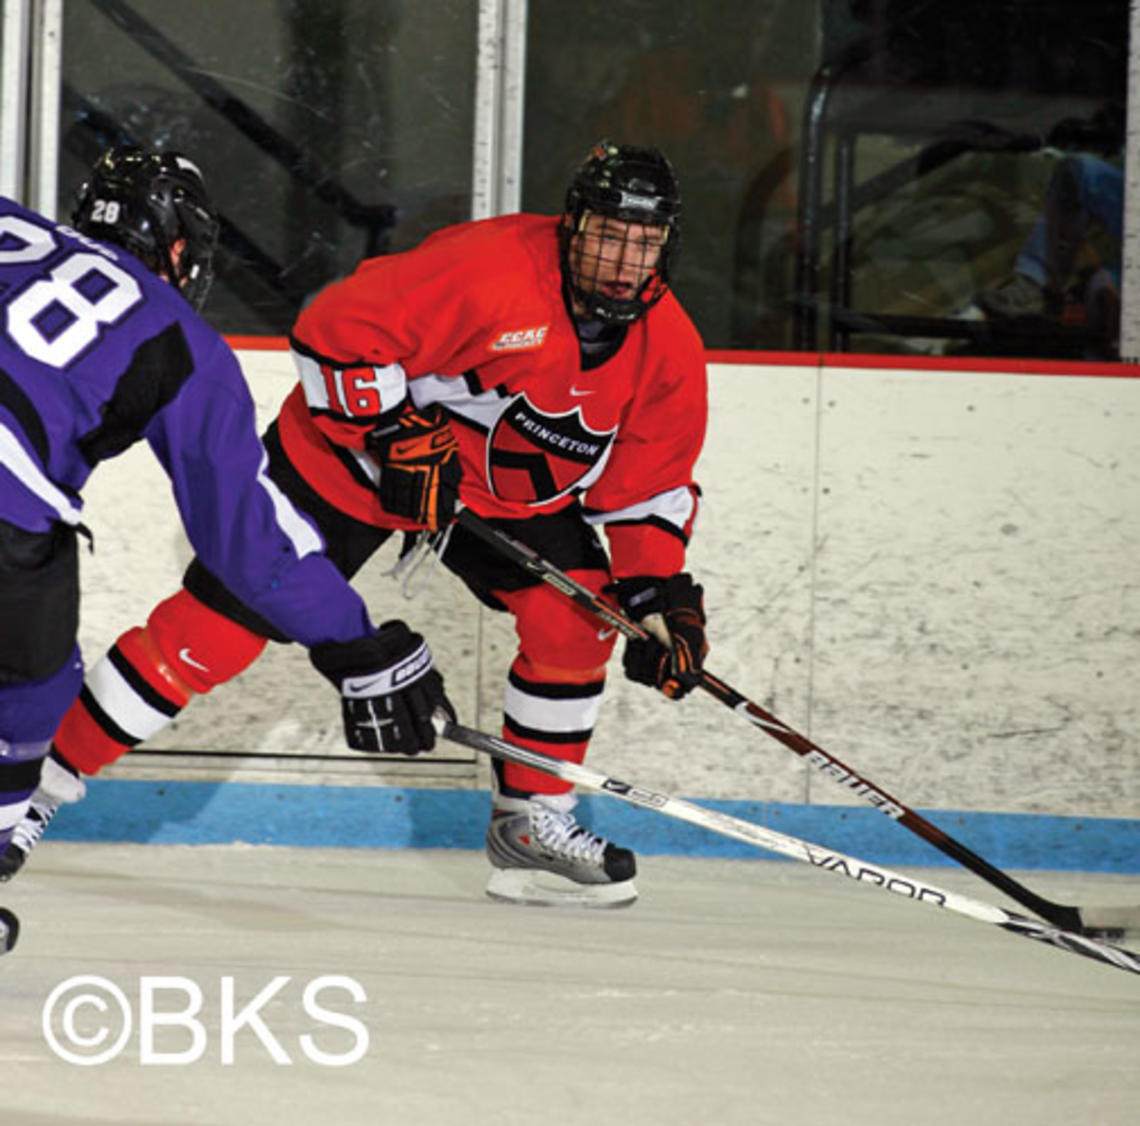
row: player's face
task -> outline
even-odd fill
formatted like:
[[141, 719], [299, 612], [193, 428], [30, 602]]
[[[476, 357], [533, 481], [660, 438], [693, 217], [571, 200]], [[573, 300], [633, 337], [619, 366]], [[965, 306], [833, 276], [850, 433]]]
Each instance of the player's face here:
[[627, 222], [588, 212], [583, 217], [577, 233], [571, 242], [569, 258], [578, 285], [583, 291], [618, 300], [632, 300], [657, 267], [668, 233], [665, 227]]
[[[185, 238], [179, 237], [170, 245], [170, 259], [175, 269], [176, 273], [180, 271], [181, 260], [187, 244]], [[169, 276], [168, 271], [161, 266], [156, 272], [161, 279], [176, 285], [180, 290], [186, 281], [176, 282]]]

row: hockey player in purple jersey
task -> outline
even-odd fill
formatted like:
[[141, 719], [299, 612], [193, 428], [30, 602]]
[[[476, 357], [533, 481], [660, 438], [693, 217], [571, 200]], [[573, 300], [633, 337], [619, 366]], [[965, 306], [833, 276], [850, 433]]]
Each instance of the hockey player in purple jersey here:
[[[218, 222], [197, 167], [180, 155], [119, 148], [102, 157], [80, 195], [69, 229], [0, 198], [0, 853], [23, 815], [57, 724], [82, 686], [83, 670], [77, 643], [79, 600], [77, 537], [90, 537], [81, 520], [82, 488], [96, 465], [145, 439], [167, 473], [188, 536], [202, 564], [285, 635], [308, 647], [315, 667], [341, 690], [347, 741], [358, 749], [418, 752], [435, 744], [430, 715], [438, 707], [451, 711], [425, 641], [400, 621], [373, 628], [364, 604], [324, 554], [320, 535], [266, 476], [266, 453], [258, 437], [253, 403], [233, 352], [197, 314], [210, 285]], [[143, 642], [162, 647], [161, 629]]]

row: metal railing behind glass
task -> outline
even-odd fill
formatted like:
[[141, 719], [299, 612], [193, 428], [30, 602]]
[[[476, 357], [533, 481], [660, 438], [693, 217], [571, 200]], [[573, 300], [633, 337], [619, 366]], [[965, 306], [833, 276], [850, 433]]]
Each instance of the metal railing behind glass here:
[[[397, 221], [394, 205], [364, 203], [347, 190], [332, 171], [281, 133], [222, 83], [209, 75], [187, 54], [122, 0], [89, 0], [93, 5], [168, 73], [178, 79], [203, 104], [212, 109], [279, 167], [289, 179], [332, 209], [338, 217], [363, 233], [360, 257], [385, 253], [389, 233]], [[257, 289], [256, 303], [263, 316], [286, 325], [298, 311], [309, 287], [295, 284], [279, 261], [222, 210], [218, 274], [239, 296]], [[62, 83], [62, 116], [73, 124], [62, 137], [63, 148], [88, 165], [110, 144], [148, 144], [148, 139], [134, 136], [128, 127], [66, 83]]]

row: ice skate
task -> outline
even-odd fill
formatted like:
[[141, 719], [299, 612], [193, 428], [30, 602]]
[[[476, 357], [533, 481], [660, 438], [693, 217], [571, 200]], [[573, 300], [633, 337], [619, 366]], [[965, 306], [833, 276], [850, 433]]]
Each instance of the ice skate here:
[[0, 858], [0, 881], [9, 880], [20, 870], [32, 850], [39, 842], [61, 805], [77, 802], [86, 795], [85, 782], [49, 757], [43, 763], [40, 785], [33, 794], [29, 807], [22, 820], [15, 826], [10, 842]]
[[485, 890], [494, 899], [532, 905], [557, 906], [616, 907], [629, 905], [638, 897], [633, 881], [636, 871], [635, 854], [592, 833], [578, 824], [573, 813], [578, 798], [572, 793], [526, 797], [511, 797], [496, 793], [492, 820], [486, 838], [486, 853], [494, 869]]

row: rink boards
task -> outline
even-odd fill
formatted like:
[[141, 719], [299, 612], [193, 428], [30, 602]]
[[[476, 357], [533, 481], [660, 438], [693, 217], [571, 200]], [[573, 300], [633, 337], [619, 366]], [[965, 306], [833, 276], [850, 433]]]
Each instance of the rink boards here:
[[[690, 553], [691, 569], [705, 586], [715, 673], [911, 807], [965, 816], [1026, 815], [1079, 848], [1087, 864], [1134, 829], [1140, 812], [1140, 709], [1133, 672], [1140, 649], [1140, 384], [1134, 367], [970, 362], [716, 353], [710, 356], [711, 431], [698, 472], [705, 502]], [[110, 781], [209, 785], [222, 779], [304, 795], [312, 783], [410, 793], [425, 788], [481, 797], [486, 766], [451, 748], [411, 763], [365, 761], [342, 750], [337, 701], [296, 648], [276, 646], [237, 681], [194, 703], [176, 725], [110, 772]], [[623, 681], [616, 660], [591, 755], [609, 773], [673, 793], [828, 817], [825, 806], [862, 818], [857, 799], [707, 697], [673, 704]], [[135, 450], [95, 474], [87, 510], [98, 550], [84, 561], [84, 648], [90, 660], [176, 586], [189, 554], [160, 471], [146, 450]], [[386, 572], [394, 556], [385, 550], [356, 581], [377, 619], [403, 615], [428, 635], [464, 722], [496, 731], [503, 674], [514, 648], [510, 621], [484, 611], [440, 568], [409, 601]], [[240, 352], [264, 421], [270, 418], [295, 379], [287, 353], [272, 346]], [[1016, 860], [1030, 867], [1043, 858], [1026, 853]], [[1032, 835], [1021, 818], [1012, 838]]]

